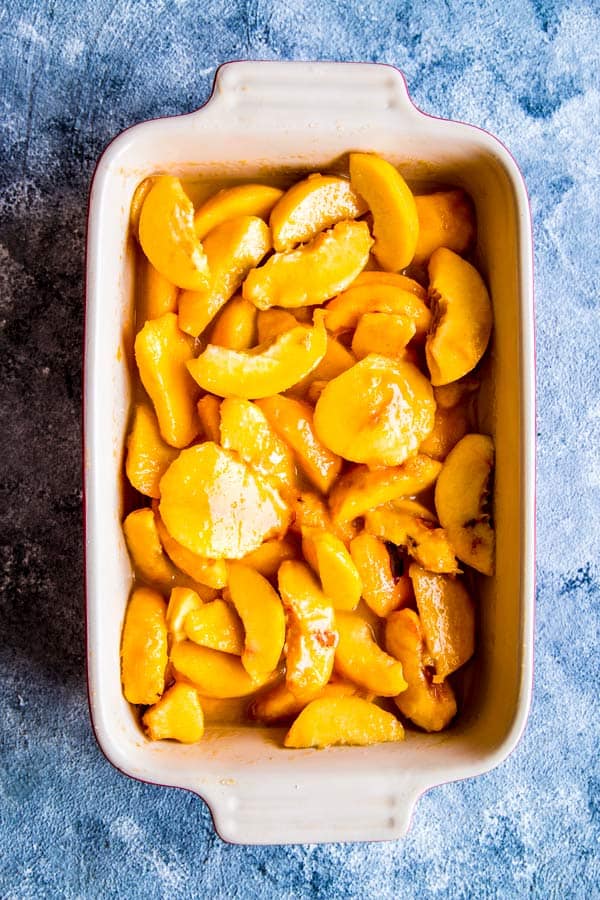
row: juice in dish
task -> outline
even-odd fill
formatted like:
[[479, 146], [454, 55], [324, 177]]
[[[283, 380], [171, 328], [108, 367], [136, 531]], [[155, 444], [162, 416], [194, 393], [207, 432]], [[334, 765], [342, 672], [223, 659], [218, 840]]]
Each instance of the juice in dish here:
[[286, 724], [285, 747], [314, 747], [402, 740], [405, 725], [433, 732], [446, 728], [458, 712], [454, 678], [475, 651], [475, 603], [469, 571], [493, 574], [494, 538], [489, 509], [494, 450], [491, 438], [478, 432], [475, 408], [481, 368], [492, 330], [492, 306], [485, 283], [471, 260], [477, 233], [473, 206], [463, 190], [445, 189], [414, 194], [395, 167], [375, 154], [350, 153], [348, 175], [313, 173], [290, 184], [191, 185], [171, 176], [154, 176], [138, 186], [132, 205], [130, 229], [139, 244], [135, 334], [136, 385], [124, 468], [136, 498], [122, 526], [136, 576], [123, 627], [121, 654], [124, 696], [139, 709], [141, 725], [151, 740], [200, 741], [206, 722]]

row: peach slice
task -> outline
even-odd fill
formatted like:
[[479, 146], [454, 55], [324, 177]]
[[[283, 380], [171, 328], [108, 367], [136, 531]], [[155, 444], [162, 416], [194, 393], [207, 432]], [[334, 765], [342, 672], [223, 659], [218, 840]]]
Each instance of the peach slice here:
[[259, 309], [267, 309], [273, 306], [291, 308], [321, 304], [346, 288], [364, 267], [367, 261], [372, 241], [368, 226], [365, 222], [345, 221], [322, 233], [299, 249], [284, 253], [275, 253], [262, 267], [251, 270], [243, 285], [243, 296], [254, 303]]
[[139, 241], [139, 222], [142, 206], [156, 179], [155, 177], [150, 177], [145, 179], [137, 185], [134, 191], [131, 203], [130, 212], [130, 225], [131, 231], [135, 238]]
[[288, 390], [288, 394], [303, 399], [307, 394], [312, 384], [316, 381], [322, 381], [327, 382], [346, 371], [357, 362], [355, 356], [333, 337], [328, 335], [326, 352], [323, 358], [311, 372]]
[[447, 248], [438, 248], [431, 256], [428, 267], [430, 280], [429, 294], [432, 306], [433, 320], [425, 346], [426, 357], [433, 386], [440, 386], [457, 380], [473, 369], [482, 357], [487, 347], [491, 334], [493, 314], [489, 294], [481, 276], [474, 266]]
[[310, 491], [301, 491], [294, 500], [291, 507], [292, 511], [292, 521], [290, 525], [290, 529], [301, 534], [304, 528], [317, 528], [328, 531], [331, 527], [331, 522], [327, 506], [321, 497], [315, 493]]
[[256, 550], [244, 557], [241, 561], [244, 565], [249, 566], [262, 575], [267, 578], [273, 578], [277, 573], [281, 563], [288, 559], [295, 559], [298, 554], [295, 545], [288, 539], [285, 538], [281, 540], [270, 540], [266, 541]]
[[304, 555], [319, 576], [323, 591], [331, 600], [335, 610], [354, 610], [360, 601], [362, 586], [360, 577], [353, 559], [340, 538], [330, 532], [317, 529], [303, 529], [303, 549]]
[[298, 321], [292, 313], [286, 310], [274, 308], [263, 310], [258, 310], [257, 319], [258, 341], [262, 344], [270, 341], [287, 331], [297, 326]]
[[171, 651], [171, 662], [177, 680], [184, 680], [194, 685], [200, 694], [219, 699], [224, 699], [246, 696], [255, 692], [262, 685], [248, 674], [242, 665], [239, 657], [198, 645], [191, 641], [187, 640], [175, 644]]
[[190, 640], [199, 645], [241, 657], [244, 647], [244, 628], [239, 616], [231, 604], [221, 599], [217, 599], [189, 612], [184, 621], [184, 629], [186, 637]]
[[367, 211], [367, 205], [352, 189], [348, 180], [339, 176], [315, 174], [293, 185], [278, 201], [272, 210], [269, 222], [273, 235], [273, 244], [276, 251], [286, 251], [313, 238], [320, 232], [343, 220], [354, 219]]
[[427, 291], [418, 281], [405, 275], [398, 273], [375, 270], [368, 271], [366, 270], [359, 274], [352, 284], [350, 285], [349, 289], [356, 287], [367, 285], [391, 285], [413, 293], [422, 300], [427, 300]]
[[132, 511], [123, 522], [123, 530], [127, 546], [135, 569], [144, 580], [162, 587], [168, 588], [172, 586], [175, 576], [175, 570], [164, 553], [157, 529], [153, 511], [149, 507]]
[[365, 528], [368, 532], [407, 550], [410, 555], [429, 571], [454, 574], [459, 571], [453, 548], [444, 529], [437, 527], [435, 521], [431, 521], [430, 514], [421, 517], [390, 506], [381, 507], [367, 513], [365, 517]]
[[231, 453], [212, 442], [205, 442], [182, 451], [161, 479], [160, 515], [171, 536], [190, 551], [208, 559], [238, 559], [259, 547], [263, 540], [283, 534], [289, 522], [289, 511], [274, 488]]
[[160, 497], [159, 482], [163, 474], [179, 452], [164, 442], [161, 436], [156, 415], [147, 403], [137, 403], [134, 408], [132, 427], [127, 439], [126, 474], [133, 487], [144, 495], [155, 498]]
[[427, 659], [428, 655], [424, 635], [419, 617], [412, 609], [404, 609], [392, 613], [388, 618], [385, 631], [386, 650], [402, 663], [404, 676], [408, 684], [408, 689], [395, 698], [395, 702], [400, 712], [418, 726], [428, 732], [437, 732], [443, 730], [455, 716], [457, 709], [454, 693], [449, 683], [433, 683], [427, 667]]
[[443, 683], [446, 678], [470, 659], [474, 651], [475, 613], [474, 604], [464, 584], [459, 578], [429, 572], [414, 563], [409, 567], [409, 575], [412, 581], [419, 614], [428, 649], [434, 661], [436, 672], [433, 678], [435, 684]]
[[245, 638], [241, 662], [245, 669], [252, 677], [259, 678], [275, 670], [283, 651], [286, 630], [284, 610], [279, 596], [267, 580], [252, 568], [239, 563], [231, 563], [229, 567], [229, 588], [231, 599], [244, 626]]
[[194, 610], [200, 609], [203, 605], [203, 601], [197, 592], [189, 588], [175, 587], [171, 591], [166, 614], [166, 622], [169, 638], [171, 643], [183, 640], [187, 637], [184, 625], [187, 615]]
[[393, 697], [407, 688], [400, 663], [381, 649], [375, 640], [370, 626], [361, 616], [354, 613], [337, 611], [335, 615], [335, 622], [339, 635], [339, 641], [335, 653], [335, 671], [344, 678], [348, 679], [378, 696]]
[[478, 377], [472, 375], [468, 375], [457, 381], [444, 385], [438, 386], [434, 388], [434, 394], [438, 408], [450, 409], [462, 403], [466, 403], [480, 387], [480, 381]]
[[274, 430], [293, 450], [299, 467], [309, 480], [324, 494], [328, 491], [340, 472], [342, 464], [341, 459], [327, 448], [317, 437], [313, 422], [313, 410], [308, 404], [301, 401], [276, 394], [258, 401], [258, 405]]
[[272, 186], [260, 184], [243, 184], [220, 190], [205, 201], [197, 210], [194, 219], [194, 226], [197, 237], [202, 240], [214, 229], [229, 220], [245, 216], [256, 217], [267, 220], [271, 211], [283, 194], [282, 190]]
[[314, 327], [299, 325], [282, 334], [271, 343], [261, 345], [249, 351], [235, 351], [209, 344], [201, 355], [188, 363], [188, 370], [201, 387], [222, 397], [240, 397], [248, 399], [262, 398], [287, 390], [311, 372], [324, 356], [327, 348], [327, 336], [321, 317], [316, 315]]
[[198, 400], [197, 407], [198, 417], [200, 422], [204, 439], [217, 443], [221, 443], [221, 398], [215, 396], [211, 394], [206, 394]]
[[346, 745], [363, 746], [381, 742], [399, 741], [404, 738], [404, 728], [394, 715], [359, 697], [327, 697], [314, 700], [306, 706], [294, 722], [284, 739], [284, 746], [290, 748], [326, 747], [333, 745]]
[[179, 569], [195, 581], [212, 588], [219, 590], [225, 587], [227, 583], [227, 567], [224, 559], [207, 559], [192, 552], [175, 540], [170, 534], [164, 524], [160, 515], [157, 502], [153, 504], [156, 527], [160, 541], [167, 555], [175, 565]]
[[[295, 697], [287, 687], [284, 680], [262, 694], [250, 705], [250, 716], [266, 724], [275, 724], [297, 715], [306, 704]], [[318, 698], [333, 697], [345, 697], [357, 695], [359, 688], [347, 681], [333, 681], [326, 684], [318, 694]]]
[[167, 652], [166, 604], [164, 598], [157, 592], [148, 588], [137, 588], [133, 592], [127, 607], [123, 629], [121, 648], [121, 674], [124, 696], [132, 704], [154, 704], [164, 692], [166, 666], [168, 661]]
[[400, 316], [413, 322], [415, 327], [415, 335], [425, 335], [431, 324], [431, 313], [423, 298], [418, 294], [401, 286], [374, 282], [352, 286], [341, 293], [327, 304], [325, 323], [327, 330], [335, 334], [355, 328], [363, 315], [367, 313], [383, 313]]
[[299, 701], [311, 700], [329, 680], [333, 668], [335, 649], [338, 637], [334, 622], [334, 614], [331, 602], [324, 594], [307, 566], [300, 562], [290, 560], [282, 563], [278, 575], [279, 590], [288, 618], [286, 680], [286, 685]]
[[363, 153], [351, 153], [349, 163], [351, 184], [355, 191], [365, 199], [373, 215], [373, 231], [375, 238], [373, 253], [383, 269], [396, 273], [410, 264], [414, 256], [419, 232], [419, 222], [415, 200], [411, 191], [403, 178], [394, 166], [375, 154]]
[[193, 358], [193, 341], [179, 329], [176, 315], [172, 312], [147, 322], [135, 338], [135, 356], [142, 383], [153, 403], [163, 439], [173, 447], [182, 448], [189, 444], [198, 433], [198, 422], [195, 405], [199, 391], [185, 364]]
[[426, 195], [415, 196], [415, 200], [419, 224], [419, 233], [413, 261], [416, 265], [425, 263], [436, 249], [444, 247], [462, 255], [475, 240], [475, 218], [473, 205], [469, 197], [463, 190], [458, 190], [442, 191]]
[[203, 248], [195, 233], [193, 204], [185, 192], [178, 178], [171, 176], [161, 176], [156, 178], [145, 198], [139, 215], [139, 240], [144, 253], [155, 268], [175, 285], [188, 290], [199, 290], [207, 284], [209, 276], [208, 260]]
[[140, 275], [139, 282], [136, 286], [136, 330], [142, 328], [146, 321], [157, 318], [169, 312], [176, 313], [179, 290], [175, 285], [159, 272], [154, 267], [145, 257], [140, 263], [139, 271]]
[[380, 353], [381, 355], [395, 357], [400, 356], [409, 342], [415, 336], [416, 328], [414, 321], [401, 315], [376, 312], [363, 314], [359, 320], [352, 341], [352, 351], [357, 359], [362, 359], [371, 353]]
[[412, 591], [408, 577], [403, 575], [398, 578], [394, 578], [390, 555], [383, 541], [367, 532], [362, 532], [350, 542], [350, 553], [358, 572], [362, 585], [362, 597], [370, 609], [379, 617], [386, 617], [391, 612], [406, 604], [411, 599]]
[[434, 426], [431, 432], [420, 445], [420, 451], [439, 461], [443, 461], [458, 442], [469, 430], [470, 418], [468, 410], [462, 406], [455, 406], [449, 409], [437, 406], [435, 414]]
[[195, 337], [201, 334], [228, 300], [239, 288], [250, 270], [259, 263], [271, 247], [271, 237], [269, 228], [261, 218], [250, 216], [243, 216], [222, 223], [209, 233], [204, 242], [204, 249], [208, 263], [210, 277], [205, 287], [184, 291], [179, 298], [179, 322], [181, 330]]
[[419, 453], [399, 466], [371, 469], [363, 465], [355, 466], [342, 476], [332, 490], [329, 499], [331, 512], [334, 522], [341, 524], [352, 520], [375, 508], [400, 497], [410, 497], [430, 488], [435, 482], [441, 470], [441, 464], [427, 456]]
[[224, 399], [221, 406], [221, 444], [226, 449], [236, 451], [247, 464], [281, 490], [290, 491], [296, 488], [296, 473], [293, 455], [287, 444], [276, 434], [259, 406], [247, 400], [236, 398]]
[[314, 426], [318, 437], [326, 447], [343, 458], [375, 467], [399, 465], [416, 453], [420, 444], [433, 428], [435, 405], [431, 385], [415, 366], [402, 360], [395, 360], [379, 355], [371, 354], [346, 372], [331, 381], [323, 391], [315, 407]]
[[256, 341], [256, 330], [257, 311], [256, 307], [240, 295], [236, 295], [227, 302], [216, 318], [210, 336], [210, 344], [221, 346], [234, 350], [245, 350], [255, 345]]
[[159, 701], [145, 712], [142, 718], [142, 722], [148, 736], [152, 740], [172, 739], [184, 743], [194, 743], [200, 740], [204, 733], [204, 717], [197, 691], [190, 685], [182, 683], [176, 683], [168, 689]]
[[491, 575], [494, 570], [494, 552], [495, 536], [486, 510], [490, 487], [490, 480], [494, 462], [494, 445], [490, 436], [479, 434], [466, 434], [454, 447], [447, 456], [436, 485], [435, 498], [436, 509], [440, 522], [447, 532], [450, 543], [459, 559], [484, 574]]

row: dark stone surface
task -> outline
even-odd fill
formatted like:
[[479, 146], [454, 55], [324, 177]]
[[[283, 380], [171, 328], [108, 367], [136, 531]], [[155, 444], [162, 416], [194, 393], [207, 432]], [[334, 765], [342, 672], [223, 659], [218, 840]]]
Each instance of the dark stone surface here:
[[[2, 111], [0, 186], [0, 325], [2, 337], [2, 550], [0, 744], [0, 896], [5, 897], [557, 897], [598, 897], [598, 706], [597, 693], [600, 395], [598, 373], [599, 179], [597, 144], [600, 127], [600, 20], [597, 3], [508, 0], [504, 3], [452, 2], [286, 2], [279, 0], [156, 1], [8, 2], [0, 10], [0, 92]], [[230, 847], [215, 836], [206, 807], [190, 794], [138, 784], [121, 776], [101, 757], [89, 725], [84, 676], [80, 448], [83, 275], [87, 193], [95, 161], [106, 143], [124, 127], [149, 117], [193, 110], [207, 97], [217, 63], [241, 57], [370, 60], [394, 63], [405, 72], [414, 101], [428, 112], [480, 124], [507, 142], [525, 173], [535, 220], [538, 346], [539, 468], [537, 661], [535, 701], [525, 738], [508, 761], [486, 777], [434, 790], [419, 802], [408, 839], [394, 844], [277, 848]]]

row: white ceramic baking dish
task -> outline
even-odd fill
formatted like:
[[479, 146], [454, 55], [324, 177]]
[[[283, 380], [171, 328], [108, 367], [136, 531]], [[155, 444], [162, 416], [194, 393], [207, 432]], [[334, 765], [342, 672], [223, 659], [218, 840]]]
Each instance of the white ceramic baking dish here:
[[[102, 751], [115, 766], [135, 779], [193, 790], [209, 804], [219, 835], [232, 842], [271, 843], [394, 839], [406, 833], [415, 801], [422, 792], [441, 783], [478, 775], [499, 764], [515, 746], [524, 728], [531, 695], [534, 585], [534, 354], [531, 227], [525, 184], [511, 156], [496, 139], [476, 127], [426, 116], [410, 102], [403, 76], [392, 67], [368, 64], [239, 62], [220, 67], [209, 103], [190, 115], [150, 121], [127, 130], [110, 145], [99, 161], [91, 192], [88, 239], [85, 368], [85, 463], [88, 673], [92, 722]], [[146, 176], [159, 171], [200, 179], [242, 178], [331, 169], [348, 150], [376, 151], [397, 165], [410, 181], [462, 185], [475, 200], [478, 222], [478, 256], [494, 300], [495, 328], [482, 425], [496, 440], [495, 519], [497, 534], [497, 575], [480, 581], [479, 649], [468, 676], [464, 707], [453, 728], [437, 736], [409, 732], [404, 743], [361, 748], [292, 751], [280, 748], [281, 732], [258, 728], [213, 727], [198, 746], [146, 741], [121, 691], [119, 657], [120, 633], [133, 575], [121, 531], [122, 503], [121, 472], [130, 395], [133, 248], [127, 231], [130, 203], [135, 186]]]

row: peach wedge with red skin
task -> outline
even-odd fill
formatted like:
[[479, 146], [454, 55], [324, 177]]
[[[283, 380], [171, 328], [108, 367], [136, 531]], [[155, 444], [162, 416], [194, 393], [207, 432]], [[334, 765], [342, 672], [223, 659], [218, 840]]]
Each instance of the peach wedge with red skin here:
[[209, 344], [200, 356], [188, 362], [188, 369], [195, 380], [203, 389], [222, 397], [241, 397], [247, 399], [258, 399], [287, 390], [311, 372], [320, 362], [327, 350], [327, 336], [321, 317], [317, 314], [314, 326], [298, 325], [280, 335], [272, 342], [261, 345], [249, 351], [237, 351]]
[[433, 386], [441, 386], [457, 380], [472, 370], [481, 359], [487, 347], [491, 334], [493, 315], [489, 294], [481, 276], [474, 266], [447, 248], [439, 248], [431, 256], [428, 267], [430, 280], [429, 294], [432, 306], [433, 320], [425, 345], [426, 358]]
[[363, 222], [345, 221], [320, 234], [307, 244], [296, 250], [274, 254], [264, 265], [251, 271], [243, 284], [243, 296], [262, 310], [275, 306], [292, 308], [322, 304], [346, 288], [362, 270], [367, 262], [372, 240], [367, 224]]
[[148, 588], [137, 588], [132, 594], [127, 608], [122, 636], [121, 653], [121, 672], [124, 695], [129, 702], [135, 704], [153, 704], [158, 700], [164, 691], [167, 660], [167, 648], [166, 603], [162, 595]]
[[253, 569], [240, 563], [229, 563], [229, 588], [232, 602], [243, 623], [245, 635], [242, 663], [247, 672], [253, 677], [260, 677], [275, 670], [283, 651], [285, 638], [285, 615], [280, 597], [268, 581]]
[[288, 618], [286, 680], [287, 687], [299, 701], [307, 701], [315, 697], [329, 680], [333, 669], [334, 657], [338, 636], [335, 628], [333, 607], [331, 601], [324, 594], [309, 568], [303, 563], [296, 561], [287, 561], [281, 564], [278, 575], [279, 592]]
[[415, 366], [410, 363], [375, 354], [371, 354], [350, 369], [330, 382], [321, 394], [315, 408], [314, 423], [317, 436], [331, 451], [348, 460], [373, 466], [398, 466], [416, 453], [421, 442], [431, 432], [434, 422], [435, 405], [431, 385]]
[[455, 445], [446, 458], [436, 485], [435, 502], [438, 517], [458, 558], [485, 575], [493, 575], [495, 535], [486, 510], [494, 461], [494, 445], [490, 436], [479, 434], [467, 434]]
[[194, 228], [197, 236], [201, 241], [214, 229], [227, 221], [244, 216], [258, 217], [266, 221], [273, 207], [281, 197], [284, 192], [280, 189], [272, 186], [260, 184], [243, 184], [220, 190], [205, 201], [197, 210], [194, 217]]
[[225, 304], [240, 287], [248, 272], [259, 263], [272, 246], [269, 227], [259, 217], [243, 216], [222, 223], [207, 236], [204, 242], [204, 248], [208, 262], [210, 277], [206, 286], [198, 290], [184, 291], [179, 298], [179, 325], [183, 331], [195, 337], [201, 334]]
[[378, 696], [393, 697], [405, 690], [406, 686], [401, 663], [382, 650], [374, 639], [370, 626], [361, 616], [350, 612], [336, 612], [335, 620], [339, 635], [339, 641], [335, 653], [335, 672]]
[[455, 716], [457, 708], [454, 692], [448, 681], [438, 685], [432, 681], [427, 665], [428, 655], [424, 635], [419, 616], [411, 609], [404, 609], [391, 613], [387, 620], [385, 630], [385, 640], [387, 651], [402, 663], [404, 676], [409, 687], [395, 698], [395, 703], [402, 714], [411, 720], [414, 724], [428, 732], [437, 732], [443, 730]]
[[389, 613], [405, 604], [410, 599], [411, 593], [407, 576], [403, 575], [399, 578], [395, 578], [392, 569], [390, 555], [384, 542], [375, 536], [363, 531], [350, 542], [350, 553], [358, 572], [362, 585], [362, 597], [369, 608], [379, 617], [386, 617]]
[[359, 697], [324, 697], [313, 701], [307, 705], [294, 722], [284, 740], [284, 747], [291, 748], [325, 747], [335, 745], [364, 746], [381, 742], [401, 741], [404, 737], [404, 728], [394, 715]]
[[271, 212], [269, 223], [272, 230], [275, 251], [288, 251], [300, 243], [305, 243], [313, 238], [320, 232], [343, 220], [354, 219], [367, 211], [367, 205], [352, 189], [348, 180], [339, 176], [315, 174], [295, 184], [281, 197]]
[[197, 691], [190, 685], [182, 683], [176, 683], [167, 690], [159, 701], [145, 712], [142, 718], [142, 722], [148, 736], [152, 740], [172, 739], [184, 743], [194, 743], [200, 740], [204, 733], [204, 717]]
[[365, 528], [368, 532], [394, 544], [405, 548], [411, 556], [425, 568], [430, 571], [455, 574], [459, 571], [453, 548], [444, 529], [438, 527], [429, 515], [417, 515], [394, 507], [390, 504], [367, 512], [365, 518]]
[[209, 277], [208, 261], [203, 248], [195, 233], [193, 204], [183, 189], [178, 178], [171, 176], [161, 176], [155, 179], [143, 202], [139, 217], [139, 240], [145, 255], [157, 270], [174, 284], [183, 289], [198, 290], [207, 284]]
[[414, 257], [419, 231], [419, 224], [416, 204], [412, 193], [401, 175], [393, 165], [375, 154], [361, 153], [350, 153], [350, 182], [355, 191], [365, 199], [373, 216], [373, 230], [375, 237], [373, 253], [383, 269], [396, 273], [409, 265]]

